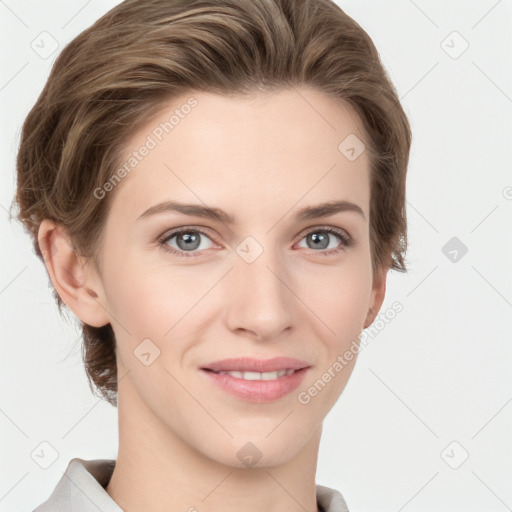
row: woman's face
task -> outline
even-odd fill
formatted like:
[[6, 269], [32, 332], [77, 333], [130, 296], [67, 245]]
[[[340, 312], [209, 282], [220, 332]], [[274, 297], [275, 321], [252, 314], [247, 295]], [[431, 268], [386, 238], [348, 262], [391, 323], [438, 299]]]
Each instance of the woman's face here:
[[[119, 403], [131, 408], [134, 420], [177, 438], [209, 458], [230, 465], [247, 465], [247, 453], [262, 465], [275, 465], [294, 457], [321, 428], [322, 421], [344, 389], [356, 361], [358, 335], [367, 324], [370, 307], [376, 315], [383, 299], [385, 278], [374, 284], [372, 278], [369, 235], [369, 159], [362, 145], [363, 135], [356, 113], [317, 91], [303, 87], [243, 99], [198, 92], [175, 99], [129, 141], [121, 164], [130, 170], [117, 186], [101, 189], [113, 195], [100, 255], [101, 275], [95, 289], [116, 335], [119, 372]], [[264, 373], [265, 380], [251, 381], [255, 374], [216, 374], [207, 368], [217, 361], [234, 358], [266, 360], [278, 357], [293, 358], [303, 369], [286, 378]], [[351, 203], [321, 216], [298, 214], [305, 209], [340, 201]], [[354, 358], [339, 362], [348, 349]], [[291, 366], [278, 361], [281, 370]]]

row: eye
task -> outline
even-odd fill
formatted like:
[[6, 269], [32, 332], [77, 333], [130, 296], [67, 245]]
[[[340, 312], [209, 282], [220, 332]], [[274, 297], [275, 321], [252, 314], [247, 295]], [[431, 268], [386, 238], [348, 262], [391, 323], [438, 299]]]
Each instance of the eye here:
[[[307, 232], [301, 240], [306, 240], [308, 247], [318, 250], [314, 252], [320, 252], [326, 256], [338, 253], [353, 245], [354, 241], [345, 231], [338, 228], [330, 227], [323, 227], [321, 228], [316, 228]], [[338, 238], [338, 244], [330, 248], [332, 250], [325, 250], [329, 249], [330, 243], [333, 238]]]
[[[211, 240], [205, 231], [197, 228], [182, 228], [163, 235], [163, 237], [159, 239], [159, 244], [164, 250], [181, 257], [192, 257], [197, 255], [192, 252], [194, 251], [198, 252], [210, 248], [202, 246], [202, 242], [201, 238], [204, 237], [211, 241]], [[169, 246], [169, 242], [175, 238], [176, 247]]]
[[[211, 242], [211, 238], [204, 230], [197, 228], [184, 227], [166, 233], [159, 238], [158, 242], [160, 247], [164, 250], [180, 257], [193, 257], [200, 256], [201, 251], [211, 248], [202, 244], [201, 238], [205, 238]], [[308, 247], [326, 256], [336, 254], [353, 245], [354, 241], [347, 232], [341, 229], [328, 226], [326, 227], [318, 227], [309, 231], [302, 237], [301, 241], [306, 240]], [[332, 240], [338, 238], [338, 244], [330, 248]], [[169, 244], [174, 240], [175, 246]]]

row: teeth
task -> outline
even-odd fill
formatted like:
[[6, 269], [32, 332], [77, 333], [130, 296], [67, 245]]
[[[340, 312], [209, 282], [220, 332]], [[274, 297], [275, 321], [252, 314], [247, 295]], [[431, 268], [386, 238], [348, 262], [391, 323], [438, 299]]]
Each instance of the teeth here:
[[240, 379], [249, 380], [274, 380], [284, 376], [290, 375], [296, 371], [293, 368], [288, 370], [283, 370], [271, 372], [262, 372], [264, 373], [257, 372], [225, 371], [220, 371], [215, 373], [222, 374], [226, 374]]

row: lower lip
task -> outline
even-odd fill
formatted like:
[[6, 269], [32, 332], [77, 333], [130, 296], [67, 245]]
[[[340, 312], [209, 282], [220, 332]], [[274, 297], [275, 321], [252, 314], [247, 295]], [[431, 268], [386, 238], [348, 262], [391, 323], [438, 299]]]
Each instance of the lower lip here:
[[244, 400], [259, 403], [269, 402], [274, 401], [290, 393], [300, 385], [310, 367], [306, 367], [296, 371], [291, 375], [285, 376], [272, 380], [246, 380], [234, 377], [228, 374], [219, 374], [212, 371], [202, 370], [213, 382], [225, 391], [235, 396]]

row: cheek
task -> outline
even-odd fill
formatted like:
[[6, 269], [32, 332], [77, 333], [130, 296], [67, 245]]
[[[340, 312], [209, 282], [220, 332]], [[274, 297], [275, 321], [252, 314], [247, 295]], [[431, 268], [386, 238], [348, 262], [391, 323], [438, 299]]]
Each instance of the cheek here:
[[[150, 339], [162, 353], [157, 362], [162, 365], [166, 361], [177, 361], [181, 356], [181, 352], [194, 343], [195, 337], [201, 332], [203, 320], [210, 320], [209, 316], [212, 309], [211, 298], [208, 294], [209, 289], [219, 278], [211, 273], [202, 273], [185, 267], [172, 269], [168, 267], [144, 268], [142, 264], [133, 266], [125, 262], [123, 270], [120, 266], [111, 277], [117, 281], [112, 281], [110, 297], [115, 318], [118, 322], [118, 326], [114, 328], [119, 344], [119, 351], [127, 365], [132, 353], [144, 339]], [[122, 274], [129, 275], [130, 279], [121, 279]]]
[[321, 337], [337, 345], [349, 343], [362, 331], [367, 314], [372, 290], [371, 283], [372, 279], [370, 259], [360, 255], [351, 262], [344, 262], [339, 265], [324, 268], [320, 271], [304, 270], [298, 278], [297, 294], [304, 302], [307, 307], [315, 325], [320, 325], [321, 332], [326, 333]]

